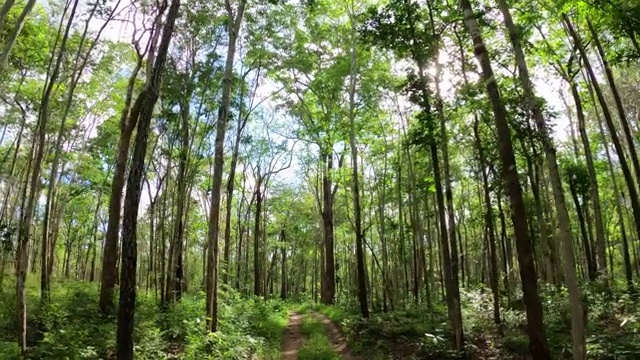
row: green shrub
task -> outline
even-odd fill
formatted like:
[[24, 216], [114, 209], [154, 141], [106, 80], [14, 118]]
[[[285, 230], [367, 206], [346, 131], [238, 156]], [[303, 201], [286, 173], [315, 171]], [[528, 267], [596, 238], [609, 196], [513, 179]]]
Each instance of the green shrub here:
[[288, 310], [284, 303], [278, 300], [265, 300], [257, 298], [245, 298], [234, 290], [220, 291], [218, 314], [218, 332], [209, 334], [204, 325], [205, 319], [203, 315], [204, 303], [204, 294], [199, 294], [194, 296], [188, 295], [168, 310], [165, 321], [168, 333], [173, 340], [184, 345], [182, 359], [241, 359], [256, 356], [262, 359], [279, 359], [279, 350], [283, 332], [286, 327]]
[[0, 359], [13, 360], [17, 360], [21, 358], [20, 354], [20, 350], [17, 342], [8, 342], [0, 341]]

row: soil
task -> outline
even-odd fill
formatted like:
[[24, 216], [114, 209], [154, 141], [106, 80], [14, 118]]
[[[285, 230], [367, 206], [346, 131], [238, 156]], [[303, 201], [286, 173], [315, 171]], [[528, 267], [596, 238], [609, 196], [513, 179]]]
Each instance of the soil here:
[[303, 315], [295, 313], [291, 313], [289, 318], [289, 322], [284, 334], [284, 338], [281, 357], [284, 360], [298, 360], [298, 352], [299, 350], [306, 340], [305, 336], [301, 332], [301, 327], [302, 319]]
[[360, 360], [360, 358], [354, 355], [349, 348], [346, 341], [344, 337], [341, 333], [337, 325], [330, 320], [324, 315], [316, 312], [314, 312], [313, 315], [322, 322], [325, 327], [325, 331], [333, 347], [333, 350], [338, 354], [341, 359], [346, 360]]

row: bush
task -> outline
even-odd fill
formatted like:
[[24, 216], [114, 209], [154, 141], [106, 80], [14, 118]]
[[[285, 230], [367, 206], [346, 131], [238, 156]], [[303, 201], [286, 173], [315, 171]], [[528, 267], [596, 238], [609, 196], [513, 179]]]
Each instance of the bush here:
[[258, 298], [244, 298], [234, 290], [220, 291], [218, 324], [219, 332], [209, 334], [205, 327], [205, 319], [203, 315], [204, 303], [204, 294], [199, 294], [195, 296], [187, 296], [169, 309], [166, 319], [167, 330], [174, 340], [184, 345], [183, 359], [235, 359], [250, 358], [254, 355], [262, 359], [279, 359], [279, 349], [283, 332], [287, 323], [287, 308], [280, 300], [265, 300]]

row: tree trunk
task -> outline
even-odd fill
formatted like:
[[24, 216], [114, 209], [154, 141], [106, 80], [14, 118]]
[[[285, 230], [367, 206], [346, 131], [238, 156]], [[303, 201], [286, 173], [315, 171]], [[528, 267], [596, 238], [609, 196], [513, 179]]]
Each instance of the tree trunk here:
[[108, 209], [109, 213], [104, 244], [102, 265], [101, 282], [99, 301], [99, 308], [102, 313], [110, 313], [113, 309], [113, 293], [116, 281], [117, 271], [118, 242], [120, 229], [120, 223], [122, 196], [125, 180], [125, 175], [129, 151], [130, 142], [137, 119], [133, 117], [133, 114], [139, 112], [140, 105], [137, 100], [133, 109], [130, 109], [133, 95], [134, 86], [140, 69], [142, 65], [142, 58], [139, 58], [132, 74], [129, 79], [124, 106], [120, 120], [120, 136], [117, 149], [116, 161], [111, 186]]
[[577, 360], [586, 359], [585, 327], [582, 308], [582, 301], [575, 268], [575, 262], [573, 250], [573, 239], [570, 227], [570, 221], [566, 204], [556, 157], [556, 152], [551, 139], [547, 125], [540, 108], [536, 100], [525, 57], [516, 28], [511, 16], [506, 0], [498, 0], [499, 7], [503, 15], [515, 55], [521, 82], [527, 104], [534, 117], [541, 138], [555, 201], [559, 232], [563, 248], [566, 282], [568, 288], [571, 306], [571, 315], [573, 346], [573, 358]]
[[618, 113], [620, 122], [628, 147], [629, 154], [631, 158], [632, 164], [635, 171], [636, 180], [640, 182], [640, 164], [635, 145], [635, 140], [631, 132], [623, 103], [617, 88], [612, 71], [603, 48], [600, 42], [598, 34], [593, 25], [589, 17], [587, 15], [587, 24], [592, 36], [593, 42], [602, 62], [612, 95], [614, 99]]
[[281, 249], [281, 266], [282, 264], [281, 273], [281, 291], [280, 296], [282, 300], [287, 300], [287, 290], [288, 292], [287, 283], [287, 277], [286, 258], [287, 260], [286, 253], [286, 244], [285, 231], [282, 227], [280, 234], [280, 240], [282, 244]]
[[[427, 142], [433, 168], [433, 175], [435, 185], [438, 217], [440, 229], [440, 240], [446, 300], [450, 325], [453, 331], [453, 348], [460, 351], [464, 345], [464, 340], [457, 267], [457, 255], [455, 239], [455, 218], [453, 212], [453, 203], [450, 186], [445, 190], [441, 173], [438, 152], [438, 144], [434, 130], [435, 126], [430, 126]], [[426, 77], [424, 60], [418, 55], [414, 55], [415, 62], [417, 62], [422, 94], [422, 111], [430, 116], [431, 110], [428, 81]], [[445, 121], [443, 109], [438, 109], [440, 119], [441, 131]], [[449, 191], [447, 201], [451, 200], [448, 211], [445, 205], [445, 191]], [[445, 184], [449, 181], [447, 172], [445, 170]], [[440, 135], [444, 141], [448, 140], [444, 133]], [[439, 86], [436, 80], [437, 94], [439, 94]], [[418, 241], [423, 242], [423, 235]], [[424, 256], [424, 251], [421, 251], [421, 256]], [[449, 220], [449, 229], [446, 225]]]
[[493, 296], [494, 314], [494, 321], [497, 325], [501, 323], [500, 314], [500, 301], [496, 243], [492, 208], [488, 177], [486, 169], [486, 162], [484, 152], [479, 133], [479, 124], [478, 117], [475, 116], [474, 128], [475, 140], [475, 144], [478, 152], [483, 183], [485, 210], [485, 233], [488, 239], [489, 243], [490, 271], [490, 284]]
[[362, 220], [360, 198], [360, 185], [358, 167], [358, 151], [356, 142], [355, 127], [355, 107], [357, 59], [356, 58], [356, 34], [355, 27], [352, 26], [351, 34], [352, 40], [352, 45], [350, 51], [349, 101], [350, 145], [351, 149], [352, 165], [352, 185], [354, 213], [354, 219], [356, 242], [356, 250], [358, 289], [358, 297], [360, 305], [360, 309], [362, 317], [369, 318], [369, 312], [367, 300], [367, 292], [365, 280], [365, 274], [364, 251], [363, 247], [364, 237], [362, 226]]
[[322, 156], [325, 160], [325, 167], [322, 180], [323, 188], [323, 211], [322, 216], [324, 232], [324, 247], [325, 251], [324, 264], [324, 287], [321, 299], [324, 304], [333, 304], [335, 297], [335, 270], [334, 247], [334, 218], [333, 207], [332, 184], [333, 160], [332, 147], [328, 147], [323, 150]]
[[206, 303], [207, 327], [214, 333], [217, 329], [217, 304], [218, 252], [219, 220], [223, 169], [224, 142], [226, 127], [228, 121], [232, 87], [233, 83], [233, 68], [237, 42], [246, 3], [246, 0], [240, 0], [234, 16], [230, 0], [225, 0], [225, 7], [229, 16], [228, 31], [229, 37], [221, 100], [216, 127], [216, 135], [214, 145], [214, 164], [211, 197], [211, 208], [208, 227], [207, 275], [206, 288]]
[[[17, 262], [17, 280], [18, 336], [18, 343], [22, 354], [25, 355], [26, 349], [26, 334], [27, 330], [26, 323], [26, 310], [25, 287], [27, 267], [29, 262], [29, 256], [28, 249], [36, 199], [36, 195], [40, 187], [40, 174], [45, 153], [46, 131], [49, 115], [49, 104], [54, 85], [57, 81], [71, 27], [79, 1], [75, 0], [63, 35], [55, 64], [45, 85], [35, 130], [33, 148], [35, 155], [29, 166], [32, 170], [30, 176], [26, 181], [22, 196], [24, 205], [26, 199], [26, 207], [22, 205], [18, 237]], [[23, 24], [26, 9], [33, 6], [30, 0], [20, 17], [18, 27], [14, 32], [19, 32]], [[6, 60], [7, 47], [5, 47], [5, 53], [2, 60]], [[8, 51], [10, 51], [12, 44], [10, 39]]]
[[[5, 68], [10, 54], [15, 44], [17, 39], [21, 32], [25, 23], [26, 23], [26, 18], [30, 13], [33, 9], [36, 2], [36, 0], [29, 0], [23, 9], [17, 21], [16, 25], [2, 50], [2, 52], [0, 55], [0, 68]], [[2, 11], [4, 11], [6, 6], [10, 4], [4, 4]], [[70, 17], [73, 19], [73, 16]], [[1, 21], [0, 25], [2, 25]]]
[[1, 9], [0, 10], [0, 27], [2, 27], [4, 23], [4, 21], [9, 12], [13, 6], [15, 2], [15, 0], [6, 0]]
[[143, 91], [138, 95], [134, 108], [139, 111], [131, 113], [131, 120], [137, 123], [137, 128], [134, 148], [131, 163], [131, 167], [127, 181], [127, 190], [125, 198], [123, 217], [121, 269], [116, 351], [118, 360], [128, 360], [133, 359], [133, 337], [136, 291], [137, 244], [136, 239], [138, 212], [141, 194], [146, 152], [150, 125], [154, 107], [158, 99], [160, 86], [168, 51], [180, 5], [180, 0], [174, 0], [171, 4], [162, 30], [162, 34], [151, 76]]
[[[89, 17], [86, 21], [84, 29], [75, 55], [74, 66], [71, 76], [71, 81], [67, 95], [54, 149], [54, 158], [51, 167], [47, 190], [45, 209], [42, 232], [42, 250], [41, 259], [42, 269], [47, 269], [47, 263], [48, 253], [47, 248], [50, 237], [49, 224], [50, 226], [50, 216], [53, 211], [53, 203], [55, 192], [56, 180], [58, 176], [58, 167], [60, 160], [62, 149], [63, 140], [66, 124], [71, 107], [75, 90], [81, 75], [89, 59], [90, 53], [98, 42], [96, 38], [90, 45], [83, 59], [81, 59], [83, 47], [88, 33], [89, 23], [93, 19], [98, 6], [98, 2], [92, 6]], [[43, 270], [41, 273], [41, 300], [46, 303], [49, 299], [50, 295], [49, 272]], [[102, 34], [100, 30], [98, 37]]]
[[190, 113], [189, 109], [191, 98], [191, 87], [189, 83], [193, 77], [185, 75], [185, 83], [183, 86], [183, 100], [180, 104], [180, 115], [181, 119], [180, 130], [180, 137], [181, 141], [178, 168], [176, 203], [176, 212], [174, 216], [173, 245], [173, 252], [168, 255], [173, 259], [171, 271], [173, 281], [166, 285], [170, 288], [167, 291], [169, 302], [179, 300], [182, 295], [182, 290], [184, 285], [183, 280], [184, 276], [183, 271], [183, 248], [186, 218], [185, 209], [185, 204], [188, 200], [186, 172], [187, 172], [189, 147], [189, 121]]
[[582, 103], [575, 81], [571, 81], [570, 84], [572, 94], [576, 107], [576, 111], [578, 119], [578, 129], [585, 153], [586, 160], [590, 183], [590, 192], [593, 203], [595, 221], [596, 235], [596, 243], [598, 268], [601, 274], [606, 275], [607, 270], [605, 248], [605, 229], [602, 218], [601, 201], [600, 202], [599, 188], [590, 142], [586, 129], [586, 123], [583, 110]]
[[261, 282], [262, 280], [261, 268], [260, 253], [260, 225], [262, 210], [262, 205], [263, 199], [261, 190], [263, 177], [259, 174], [260, 170], [258, 167], [258, 175], [255, 193], [256, 201], [256, 205], [254, 229], [254, 260], [254, 296], [264, 296]]
[[[570, 186], [570, 191], [576, 210], [578, 217], [578, 221], [582, 239], [586, 260], [588, 276], [590, 281], [594, 281], [596, 279], [596, 275], [597, 271], [593, 262], [593, 257], [589, 243], [588, 235], [585, 222], [587, 221], [584, 217], [584, 211], [582, 206], [581, 206], [579, 198], [576, 187], [573, 181], [570, 178], [569, 182]], [[589, 206], [586, 203], [585, 206]]]
[[601, 106], [603, 113], [620, 165], [629, 193], [629, 198], [632, 208], [633, 216], [635, 221], [636, 233], [640, 235], [640, 203], [638, 197], [638, 192], [634, 182], [630, 167], [627, 162], [625, 154], [605, 98], [601, 89], [597, 81], [597, 78], [590, 63], [589, 58], [583, 46], [581, 38], [576, 32], [571, 21], [567, 15], [563, 14], [563, 19], [567, 27], [568, 31], [580, 53], [580, 55], [594, 91]]
[[248, 121], [248, 115], [244, 116], [239, 115], [236, 134], [231, 160], [229, 173], [227, 181], [226, 194], [225, 232], [224, 235], [223, 268], [223, 283], [228, 285], [230, 269], [229, 265], [230, 259], [231, 220], [231, 215], [233, 200], [233, 196], [235, 184], [235, 176], [239, 153], [239, 149], [243, 131]]
[[544, 360], [550, 360], [551, 358], [545, 334], [543, 319], [543, 311], [538, 292], [537, 275], [533, 258], [532, 244], [528, 234], [527, 217], [517, 171], [515, 158], [505, 106], [502, 100], [485, 45], [469, 0], [460, 0], [461, 7], [464, 13], [465, 23], [472, 38], [474, 46], [474, 53], [482, 68], [482, 78], [485, 83], [494, 113], [495, 126], [497, 131], [499, 151], [502, 162], [503, 177], [511, 203], [512, 213], [512, 219], [516, 241], [524, 301], [526, 309], [531, 354], [535, 359]]

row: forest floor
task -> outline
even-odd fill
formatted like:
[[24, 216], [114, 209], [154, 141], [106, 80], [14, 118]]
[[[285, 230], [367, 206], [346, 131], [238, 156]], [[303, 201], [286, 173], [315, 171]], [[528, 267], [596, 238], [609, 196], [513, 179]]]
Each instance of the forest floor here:
[[325, 348], [314, 349], [309, 353], [304, 353], [303, 357], [300, 356], [300, 351], [306, 343], [309, 337], [314, 334], [312, 329], [310, 334], [307, 330], [303, 331], [303, 320], [307, 319], [311, 316], [311, 322], [319, 323], [323, 325], [326, 338], [330, 343], [333, 354], [326, 353], [327, 358], [333, 358], [337, 355], [339, 359], [348, 360], [359, 360], [360, 358], [354, 355], [351, 351], [344, 336], [341, 333], [337, 325], [329, 319], [326, 315], [314, 311], [304, 315], [297, 312], [292, 312], [289, 317], [289, 321], [284, 334], [282, 356], [282, 360], [301, 360], [323, 358], [319, 353], [326, 352]]
[[282, 355], [282, 360], [294, 360], [298, 358], [298, 353], [300, 348], [305, 340], [300, 328], [302, 321], [302, 315], [297, 313], [292, 313], [289, 317], [289, 321], [286, 329], [284, 335]]
[[[450, 334], [447, 329], [447, 315], [445, 306], [405, 305], [401, 308], [373, 311], [367, 320], [360, 316], [356, 304], [323, 305], [300, 299], [296, 301], [283, 301], [278, 298], [266, 299], [243, 295], [232, 289], [220, 292], [219, 331], [211, 334], [206, 328], [204, 314], [205, 292], [199, 291], [185, 294], [181, 300], [162, 308], [153, 292], [141, 291], [137, 300], [134, 336], [136, 359], [147, 360], [170, 359], [193, 360], [199, 359], [318, 360], [362, 359], [373, 360], [530, 360], [524, 311], [506, 301], [502, 311], [502, 330], [493, 323], [490, 294], [470, 291], [462, 292], [462, 298], [466, 345], [463, 353], [450, 350]], [[73, 281], [58, 281], [52, 284], [51, 302], [41, 303], [37, 278], [27, 282], [27, 359], [39, 360], [74, 359], [115, 359], [116, 316], [97, 314], [98, 284]], [[589, 316], [587, 331], [589, 360], [640, 359], [640, 306], [627, 295], [606, 295], [594, 290], [588, 294]], [[567, 292], [543, 287], [547, 337], [554, 359], [571, 358], [570, 318]], [[15, 288], [7, 285], [0, 293], [0, 360], [24, 359], [20, 354], [16, 340], [17, 330]]]

